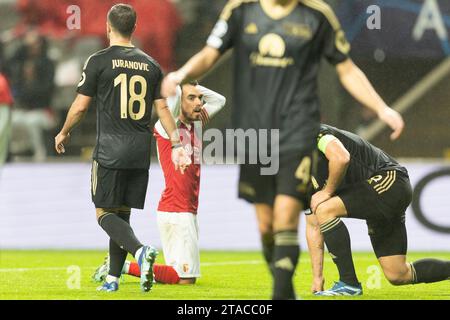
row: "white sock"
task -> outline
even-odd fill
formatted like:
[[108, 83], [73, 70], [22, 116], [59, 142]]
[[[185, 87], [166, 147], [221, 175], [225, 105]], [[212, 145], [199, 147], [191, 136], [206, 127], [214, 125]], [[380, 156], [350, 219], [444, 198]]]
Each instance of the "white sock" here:
[[107, 283], [116, 282], [118, 282], [119, 278], [109, 275], [107, 275], [106, 280]]
[[125, 261], [124, 265], [122, 269], [122, 274], [128, 274], [130, 266], [130, 261]]
[[136, 252], [134, 257], [139, 264], [139, 258], [143, 249], [143, 247], [142, 247], [140, 248], [139, 248]]

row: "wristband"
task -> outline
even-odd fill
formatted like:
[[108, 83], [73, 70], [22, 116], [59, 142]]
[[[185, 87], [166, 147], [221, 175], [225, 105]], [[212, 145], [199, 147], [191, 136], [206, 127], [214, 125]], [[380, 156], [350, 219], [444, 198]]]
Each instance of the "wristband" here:
[[184, 147], [183, 146], [181, 143], [177, 143], [173, 145], [172, 144], [171, 149], [175, 149], [180, 147]]

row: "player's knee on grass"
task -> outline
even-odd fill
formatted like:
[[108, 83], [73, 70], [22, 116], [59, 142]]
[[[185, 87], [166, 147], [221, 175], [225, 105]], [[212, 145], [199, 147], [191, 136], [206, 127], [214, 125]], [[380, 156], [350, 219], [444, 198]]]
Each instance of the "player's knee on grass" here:
[[412, 282], [412, 278], [410, 265], [406, 263], [396, 264], [395, 265], [388, 263], [383, 263], [380, 261], [384, 274], [386, 278], [391, 284], [395, 286], [399, 286], [409, 284]]
[[191, 285], [196, 283], [196, 278], [180, 278], [178, 284], [185, 285]]

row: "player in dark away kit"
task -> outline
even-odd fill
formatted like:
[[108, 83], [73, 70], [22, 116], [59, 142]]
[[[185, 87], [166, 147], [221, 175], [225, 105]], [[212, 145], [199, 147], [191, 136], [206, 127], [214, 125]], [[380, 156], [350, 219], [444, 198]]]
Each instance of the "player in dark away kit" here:
[[401, 285], [442, 281], [450, 278], [450, 262], [436, 259], [423, 259], [410, 263], [406, 261], [407, 245], [407, 235], [405, 223], [405, 212], [411, 201], [412, 193], [407, 170], [388, 154], [356, 135], [327, 125], [322, 125], [317, 139], [320, 152], [317, 173], [312, 179], [316, 191], [311, 200], [312, 215], [307, 215], [307, 237], [315, 278], [313, 283], [323, 283], [322, 269], [323, 263], [323, 242], [325, 242], [332, 258], [339, 271], [340, 279], [331, 289], [324, 291], [314, 290], [316, 295], [328, 296], [347, 295], [362, 295], [362, 287], [357, 278], [352, 258], [349, 232], [340, 218], [345, 217], [366, 220], [373, 249], [388, 281], [394, 285]]
[[131, 208], [143, 209], [148, 181], [148, 171], [150, 163], [150, 144], [152, 133], [150, 126], [151, 114], [153, 103], [165, 129], [169, 134], [172, 145], [172, 158], [176, 168], [182, 171], [191, 163], [181, 144], [176, 126], [164, 99], [160, 95], [162, 72], [156, 61], [131, 44], [131, 38], [136, 26], [136, 13], [130, 5], [119, 4], [112, 7], [108, 13], [107, 22], [107, 31], [111, 46], [92, 55], [85, 64], [81, 79], [77, 90], [78, 94], [69, 111], [64, 126], [55, 139], [55, 147], [58, 153], [65, 153], [64, 144], [67, 140], [71, 131], [81, 120], [87, 110], [92, 99], [95, 98], [97, 110], [97, 141], [93, 156], [91, 192], [96, 209], [98, 223], [110, 237], [109, 247], [110, 265], [109, 273], [103, 286], [98, 289], [102, 291], [118, 291], [118, 281], [127, 253], [131, 253], [139, 263], [141, 270], [141, 290], [150, 291], [153, 281], [153, 265], [158, 251], [150, 246], [143, 246], [136, 237], [129, 223]]

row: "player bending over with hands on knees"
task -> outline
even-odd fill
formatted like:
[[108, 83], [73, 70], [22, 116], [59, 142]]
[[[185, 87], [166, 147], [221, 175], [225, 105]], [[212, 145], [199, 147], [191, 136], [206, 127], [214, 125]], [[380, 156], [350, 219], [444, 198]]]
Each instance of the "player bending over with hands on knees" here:
[[[204, 125], [224, 107], [226, 100], [223, 96], [198, 84], [195, 80], [177, 87], [176, 96], [168, 98], [168, 105], [179, 129], [183, 146], [191, 157], [192, 164], [187, 168], [184, 174], [177, 172], [174, 168], [171, 161], [171, 147], [169, 137], [160, 120], [155, 124], [154, 133], [157, 143], [158, 158], [164, 174], [165, 188], [162, 193], [158, 208], [157, 219], [166, 265], [154, 264], [154, 270], [155, 280], [160, 283], [175, 284], [193, 284], [200, 275], [200, 256], [198, 242], [198, 230], [197, 213], [200, 183], [201, 155], [202, 144], [200, 131]], [[126, 261], [121, 273], [140, 277], [141, 272], [138, 263]], [[108, 274], [109, 264], [107, 257], [104, 264], [97, 269], [93, 277], [94, 281], [100, 281]]]
[[150, 163], [151, 113], [153, 104], [161, 122], [171, 138], [172, 152], [172, 159], [176, 168], [184, 171], [191, 162], [181, 144], [177, 128], [165, 101], [160, 95], [162, 72], [156, 61], [133, 45], [130, 38], [136, 27], [136, 12], [130, 5], [117, 4], [109, 10], [107, 18], [107, 33], [111, 46], [92, 55], [85, 64], [81, 79], [77, 90], [78, 94], [69, 110], [64, 126], [55, 139], [55, 150], [60, 154], [65, 152], [65, 147], [71, 131], [82, 119], [87, 111], [92, 99], [95, 98], [97, 110], [97, 139], [93, 157], [91, 184], [92, 199], [96, 208], [97, 221], [110, 238], [109, 245], [110, 268], [104, 283], [98, 290], [103, 291], [117, 291], [119, 286], [118, 280], [128, 253], [132, 254], [138, 262], [141, 270], [140, 283], [142, 291], [149, 291], [153, 284], [153, 266], [157, 253], [156, 249], [150, 246], [144, 246], [136, 237], [129, 223], [131, 208], [143, 209], [148, 182], [148, 171]]
[[[344, 223], [340, 218], [345, 217], [366, 220], [373, 249], [388, 281], [394, 285], [402, 285], [442, 281], [450, 278], [450, 262], [436, 259], [422, 259], [411, 263], [406, 261], [407, 245], [407, 234], [405, 224], [405, 212], [411, 201], [412, 191], [407, 170], [388, 154], [356, 135], [327, 125], [321, 125], [318, 141], [319, 157], [317, 172], [313, 177], [313, 184], [316, 190], [311, 200], [311, 214], [307, 216], [307, 239], [311, 257], [313, 273], [312, 291], [321, 296], [358, 295], [363, 294], [362, 287], [357, 278], [352, 258], [351, 246], [349, 233]], [[340, 278], [331, 289], [323, 291], [323, 242], [325, 242], [331, 256], [338, 269]]]

